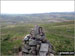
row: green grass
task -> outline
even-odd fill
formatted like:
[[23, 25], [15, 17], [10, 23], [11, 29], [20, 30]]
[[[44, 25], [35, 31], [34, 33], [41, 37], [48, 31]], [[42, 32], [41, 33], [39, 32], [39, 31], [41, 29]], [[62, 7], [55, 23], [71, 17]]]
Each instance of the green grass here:
[[[61, 51], [74, 51], [74, 21], [70, 21], [70, 22], [55, 23], [40, 23], [42, 24], [39, 23], [38, 25], [43, 27], [44, 29], [44, 31], [46, 35], [46, 37], [54, 47], [54, 49], [56, 52]], [[2, 54], [3, 54], [7, 55], [5, 54], [10, 55], [14, 53], [14, 50], [13, 50], [15, 46], [17, 48], [22, 45], [22, 41], [25, 35], [29, 33], [30, 33], [31, 30], [34, 26], [34, 24], [18, 24], [16, 25], [8, 25], [4, 26], [1, 30], [1, 48]], [[4, 42], [4, 39], [8, 39], [6, 40]], [[11, 27], [12, 26], [14, 27]]]

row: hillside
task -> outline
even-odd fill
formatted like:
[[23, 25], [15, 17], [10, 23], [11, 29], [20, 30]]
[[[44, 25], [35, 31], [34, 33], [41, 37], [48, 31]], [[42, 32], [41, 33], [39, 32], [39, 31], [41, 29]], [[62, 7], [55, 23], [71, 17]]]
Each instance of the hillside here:
[[46, 13], [32, 14], [1, 14], [0, 17], [0, 22], [3, 23], [7, 24], [5, 23], [10, 24], [23, 23], [29, 23], [42, 22], [40, 23], [44, 22], [48, 23], [53, 22], [61, 22], [65, 21], [74, 20], [75, 19], [75, 15], [74, 17], [75, 13], [73, 12], [56, 12], [52, 13]]
[[53, 13], [47, 13], [31, 14], [1, 14], [0, 16], [1, 32], [0, 34], [1, 38], [0, 36], [1, 44], [1, 49], [2, 55], [13, 55], [15, 52], [17, 55], [18, 51], [18, 49], [21, 45], [22, 46], [23, 39], [27, 33], [28, 34], [29, 34], [31, 30], [34, 26], [36, 24], [37, 24], [42, 27], [43, 27], [44, 31], [46, 35], [46, 37], [54, 47], [55, 52], [57, 53], [61, 51], [74, 51], [74, 27], [75, 13], [73, 12], [62, 12], [60, 13], [57, 12]]
[[[60, 51], [74, 51], [74, 21], [68, 21], [68, 22], [54, 23], [49, 23], [45, 24], [47, 23], [39, 24], [39, 26], [42, 26], [45, 32], [46, 36], [46, 37], [54, 47], [54, 49], [56, 52], [56, 53]], [[21, 46], [22, 46], [23, 39], [25, 35], [29, 33], [34, 26], [34, 24], [20, 24], [14, 25], [15, 24], [11, 25], [4, 25], [1, 29], [2, 33], [1, 31], [1, 37], [2, 35], [1, 40], [1, 48], [2, 52], [1, 50], [2, 54], [7, 55], [13, 55], [13, 53], [17, 53], [18, 51], [18, 47]], [[17, 49], [16, 50], [16, 51], [13, 50]]]

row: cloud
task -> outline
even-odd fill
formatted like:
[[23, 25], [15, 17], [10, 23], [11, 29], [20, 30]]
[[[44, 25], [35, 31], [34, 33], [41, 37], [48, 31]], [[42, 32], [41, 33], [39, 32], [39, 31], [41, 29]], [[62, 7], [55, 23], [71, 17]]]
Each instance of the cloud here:
[[39, 13], [52, 12], [69, 12], [74, 11], [74, 1], [1, 1], [1, 13], [6, 13], [13, 14], [11, 13], [21, 14], [26, 13], [24, 14], [35, 13]]

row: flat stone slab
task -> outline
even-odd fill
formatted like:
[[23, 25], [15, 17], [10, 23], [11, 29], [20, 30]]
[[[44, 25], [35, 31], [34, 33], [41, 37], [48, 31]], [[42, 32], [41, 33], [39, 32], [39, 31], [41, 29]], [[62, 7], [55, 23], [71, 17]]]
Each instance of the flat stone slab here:
[[46, 52], [41, 52], [40, 51], [39, 56], [46, 56]]
[[41, 43], [41, 46], [40, 51], [43, 51], [48, 52], [48, 47], [50, 46], [46, 43]]

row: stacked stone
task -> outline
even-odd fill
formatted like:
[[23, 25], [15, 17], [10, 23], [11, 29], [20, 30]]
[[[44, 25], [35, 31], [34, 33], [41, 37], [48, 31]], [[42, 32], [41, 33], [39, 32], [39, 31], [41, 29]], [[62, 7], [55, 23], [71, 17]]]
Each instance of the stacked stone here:
[[52, 47], [50, 43], [47, 42], [49, 41], [43, 40], [43, 41], [39, 39], [31, 39], [27, 40], [27, 41], [24, 45], [22, 49], [23, 55], [33, 55], [46, 56], [48, 54], [53, 53]]
[[[35, 37], [31, 38], [30, 36], [26, 36], [28, 37], [24, 39], [24, 43], [25, 42], [23, 47], [22, 48], [22, 53], [24, 56], [27, 55], [35, 55], [38, 56], [36, 55], [41, 56], [46, 56], [51, 54], [49, 53], [53, 53], [53, 52], [52, 48], [53, 50], [51, 43], [50, 45], [49, 41], [44, 38], [43, 38], [37, 33], [39, 32], [35, 30], [34, 33], [35, 33]], [[36, 28], [35, 27], [35, 29], [36, 29]]]

